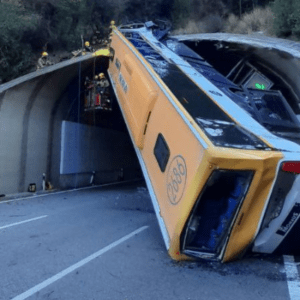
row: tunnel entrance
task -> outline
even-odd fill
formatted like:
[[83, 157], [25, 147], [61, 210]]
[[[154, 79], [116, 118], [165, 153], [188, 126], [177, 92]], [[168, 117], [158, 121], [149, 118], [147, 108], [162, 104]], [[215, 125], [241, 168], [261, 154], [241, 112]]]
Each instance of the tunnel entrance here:
[[[76, 186], [81, 186], [134, 179], [143, 177], [131, 140], [118, 103], [109, 78], [107, 72], [109, 61], [108, 57], [96, 57], [90, 65], [81, 72], [80, 78], [75, 78], [68, 88], [72, 90], [67, 96], [69, 100], [73, 99], [73, 92], [78, 90], [78, 96], [66, 118], [62, 123], [61, 138], [61, 149], [59, 182], [59, 186], [63, 188], [68, 188]], [[86, 103], [87, 92], [91, 93], [90, 97], [92, 101], [97, 101], [96, 77], [103, 73], [110, 84], [107, 88], [107, 96], [110, 105], [109, 109], [104, 109], [93, 102], [91, 106], [87, 110]], [[86, 79], [88, 78], [95, 86], [92, 91], [87, 91]]]
[[44, 181], [49, 182], [54, 189], [63, 189], [134, 179], [143, 177], [140, 166], [115, 95], [110, 85], [110, 92], [112, 107], [112, 111], [98, 110], [84, 111], [84, 80], [86, 76], [92, 77], [104, 71], [107, 79], [108, 58], [90, 56], [67, 61], [49, 67], [24, 76], [5, 84], [0, 87], [0, 140], [0, 193], [4, 195], [27, 192], [31, 184], [35, 184], [37, 192], [45, 188]]

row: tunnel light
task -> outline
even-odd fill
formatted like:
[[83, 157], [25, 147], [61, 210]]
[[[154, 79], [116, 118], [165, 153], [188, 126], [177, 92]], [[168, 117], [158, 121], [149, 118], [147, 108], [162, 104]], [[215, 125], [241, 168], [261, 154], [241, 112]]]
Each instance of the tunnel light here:
[[284, 164], [283, 162], [282, 169], [283, 171], [288, 172], [299, 174], [300, 174], [300, 162], [285, 162]]
[[263, 84], [255, 83], [255, 87], [258, 89], [265, 90], [265, 85]]

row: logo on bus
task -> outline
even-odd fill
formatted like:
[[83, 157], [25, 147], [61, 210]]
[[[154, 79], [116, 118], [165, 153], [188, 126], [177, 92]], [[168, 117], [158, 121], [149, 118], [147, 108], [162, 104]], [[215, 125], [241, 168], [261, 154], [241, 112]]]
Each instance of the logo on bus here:
[[118, 70], [122, 69], [121, 68], [121, 64], [119, 60], [118, 59], [117, 57], [115, 63], [115, 64]]
[[177, 155], [179, 156], [174, 157], [168, 169], [167, 176], [167, 193], [169, 201], [174, 205], [178, 204], [182, 197], [183, 193], [185, 189], [187, 175], [187, 171], [186, 164], [184, 159], [181, 155]]
[[119, 75], [119, 80], [123, 89], [125, 93], [127, 93], [128, 87], [128, 86], [124, 78], [120, 72]]

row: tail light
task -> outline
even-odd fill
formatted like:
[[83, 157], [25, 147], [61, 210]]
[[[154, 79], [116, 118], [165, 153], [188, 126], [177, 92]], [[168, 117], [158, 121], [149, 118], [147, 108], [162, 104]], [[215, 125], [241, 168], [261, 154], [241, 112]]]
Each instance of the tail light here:
[[300, 162], [286, 162], [282, 164], [282, 169], [283, 171], [297, 174], [300, 174]]

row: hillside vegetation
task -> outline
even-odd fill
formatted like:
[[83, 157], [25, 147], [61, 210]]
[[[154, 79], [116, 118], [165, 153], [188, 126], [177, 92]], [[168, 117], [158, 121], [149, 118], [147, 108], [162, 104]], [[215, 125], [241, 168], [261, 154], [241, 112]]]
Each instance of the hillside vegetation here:
[[69, 51], [79, 49], [82, 44], [82, 40], [89, 40], [96, 30], [104, 37], [107, 35], [110, 21], [115, 20], [117, 25], [130, 22], [160, 19], [172, 21], [174, 33], [220, 32], [249, 33], [259, 31], [278, 36], [300, 38], [300, 1], [296, 0], [191, 0], [75, 0], [0, 0], [0, 81], [5, 82], [31, 71], [35, 70], [36, 61], [43, 51], [47, 51], [51, 55], [63, 51]]

